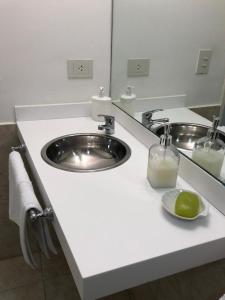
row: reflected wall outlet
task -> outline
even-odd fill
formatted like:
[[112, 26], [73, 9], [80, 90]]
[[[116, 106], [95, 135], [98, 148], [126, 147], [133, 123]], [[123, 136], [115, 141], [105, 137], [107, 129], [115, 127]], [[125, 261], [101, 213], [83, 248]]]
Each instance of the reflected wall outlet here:
[[208, 74], [210, 61], [211, 59], [212, 54], [212, 50], [210, 49], [200, 49], [199, 51], [199, 55], [196, 68], [196, 74]]
[[68, 60], [67, 63], [67, 73], [68, 79], [83, 78], [92, 78], [93, 76], [93, 60]]
[[148, 59], [128, 59], [127, 68], [127, 73], [128, 77], [149, 76], [149, 70], [150, 60]]

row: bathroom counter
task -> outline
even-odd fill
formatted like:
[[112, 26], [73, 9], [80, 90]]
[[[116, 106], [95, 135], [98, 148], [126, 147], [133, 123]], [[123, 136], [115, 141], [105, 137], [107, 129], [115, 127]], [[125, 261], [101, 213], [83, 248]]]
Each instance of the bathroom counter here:
[[[165, 190], [153, 190], [146, 179], [148, 149], [116, 122], [115, 136], [123, 140], [131, 147], [132, 153], [130, 159], [119, 167], [106, 171], [91, 173], [74, 173], [57, 169], [47, 164], [41, 157], [41, 149], [46, 143], [55, 138], [63, 135], [75, 133], [96, 132], [98, 123], [87, 117], [76, 118], [29, 121], [21, 121], [17, 122], [21, 140], [26, 144], [27, 156], [46, 204], [53, 208], [55, 217], [54, 226], [82, 299], [91, 300], [165, 276], [225, 257], [225, 217], [211, 205], [208, 217], [199, 219], [191, 222], [179, 220], [169, 215], [162, 208], [160, 199]], [[182, 178], [178, 178], [177, 188], [192, 189]]]

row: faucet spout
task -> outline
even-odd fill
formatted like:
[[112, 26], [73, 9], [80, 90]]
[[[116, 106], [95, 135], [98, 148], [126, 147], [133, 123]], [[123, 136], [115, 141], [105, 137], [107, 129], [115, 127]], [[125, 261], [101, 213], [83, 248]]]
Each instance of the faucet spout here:
[[98, 125], [98, 130], [102, 130], [107, 129], [107, 125], [103, 124], [104, 125]]
[[114, 133], [115, 131], [115, 118], [114, 116], [104, 115], [97, 115], [100, 117], [104, 117], [105, 119], [105, 124], [99, 125], [98, 126], [98, 130], [105, 130], [105, 133], [110, 135]]

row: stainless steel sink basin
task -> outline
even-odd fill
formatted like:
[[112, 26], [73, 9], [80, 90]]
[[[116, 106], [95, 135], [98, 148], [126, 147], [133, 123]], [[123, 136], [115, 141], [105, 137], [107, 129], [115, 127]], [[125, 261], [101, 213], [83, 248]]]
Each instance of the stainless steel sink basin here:
[[42, 157], [47, 163], [56, 168], [73, 172], [92, 172], [101, 171], [117, 167], [127, 161], [131, 155], [131, 151], [128, 145], [122, 141], [114, 137], [101, 134], [76, 134], [59, 137], [51, 141], [44, 146], [41, 152]]
[[[209, 127], [204, 125], [189, 123], [171, 123], [171, 127], [172, 143], [177, 147], [182, 149], [193, 150], [195, 142], [200, 138], [206, 136], [208, 131]], [[161, 126], [160, 126], [155, 129], [155, 133], [159, 136], [160, 136], [164, 133], [164, 129], [163, 125]], [[220, 131], [219, 134], [219, 138], [221, 138], [225, 143], [225, 134]]]

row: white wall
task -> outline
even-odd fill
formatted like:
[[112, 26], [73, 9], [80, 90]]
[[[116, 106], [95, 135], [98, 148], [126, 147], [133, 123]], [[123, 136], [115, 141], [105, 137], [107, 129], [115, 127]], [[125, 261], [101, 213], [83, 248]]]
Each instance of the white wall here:
[[[123, 92], [125, 85], [129, 84], [135, 86], [135, 92], [139, 98], [145, 97], [166, 96], [181, 94], [186, 94], [186, 105], [210, 104], [219, 103], [222, 84], [225, 76], [225, 0], [132, 0], [114, 0], [114, 23], [113, 46], [113, 64], [112, 85], [113, 97], [116, 98]], [[126, 72], [128, 58], [151, 58], [150, 77], [128, 78]], [[195, 75], [195, 67], [199, 49], [209, 49], [213, 50], [212, 58], [208, 75]]]
[[[111, 0], [0, 0], [0, 122], [13, 121], [13, 105], [18, 104], [36, 104], [70, 102], [84, 101], [89, 100], [92, 95], [96, 93], [97, 88], [103, 84], [108, 92], [110, 65], [110, 52]], [[94, 79], [67, 80], [66, 62], [68, 58], [77, 59], [94, 59]]]

